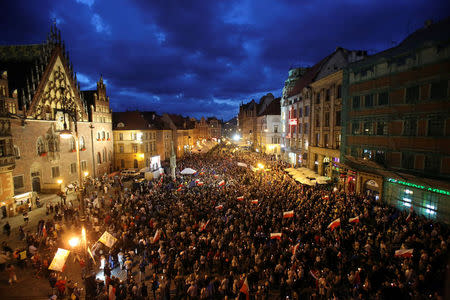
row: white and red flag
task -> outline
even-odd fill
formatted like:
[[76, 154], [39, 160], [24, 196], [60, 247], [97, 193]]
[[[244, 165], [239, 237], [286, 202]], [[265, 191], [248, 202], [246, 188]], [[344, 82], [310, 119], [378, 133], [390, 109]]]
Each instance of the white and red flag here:
[[400, 249], [395, 251], [395, 255], [393, 256], [397, 257], [401, 257], [408, 258], [412, 257], [413, 253], [413, 249]]
[[203, 186], [204, 184], [204, 182], [200, 181], [198, 181], [197, 184], [197, 186]]
[[210, 221], [209, 219], [206, 223], [201, 223], [201, 225], [199, 231], [201, 232], [205, 230]]
[[161, 235], [160, 230], [161, 229], [157, 229], [153, 238], [152, 243], [155, 243], [159, 241]]
[[177, 190], [179, 193], [182, 189], [182, 187], [179, 187]]
[[360, 222], [359, 217], [360, 216], [357, 216], [353, 218], [349, 218], [349, 223], [352, 223], [356, 224]]
[[242, 286], [241, 285], [240, 292], [246, 295], [246, 300], [249, 300], [249, 287], [248, 282], [246, 277], [245, 279]]
[[244, 196], [240, 196], [238, 197], [237, 198], [238, 201], [243, 201], [244, 200]]
[[225, 185], [225, 181], [223, 180], [221, 180], [218, 184], [219, 188], [220, 187]]
[[271, 233], [270, 235], [270, 239], [276, 239], [281, 240], [282, 234], [283, 233]]
[[222, 210], [223, 209], [223, 205], [219, 205], [214, 208], [217, 210]]
[[219, 175], [213, 175], [214, 178], [217, 179], [219, 178]]
[[283, 212], [283, 218], [293, 218], [294, 214], [294, 210], [290, 210], [290, 211]]
[[259, 200], [255, 199], [257, 200], [251, 200], [251, 203], [254, 204], [258, 204], [259, 202]]
[[327, 228], [331, 229], [332, 231], [336, 228], [340, 226], [340, 218], [339, 218], [335, 220], [330, 223]]

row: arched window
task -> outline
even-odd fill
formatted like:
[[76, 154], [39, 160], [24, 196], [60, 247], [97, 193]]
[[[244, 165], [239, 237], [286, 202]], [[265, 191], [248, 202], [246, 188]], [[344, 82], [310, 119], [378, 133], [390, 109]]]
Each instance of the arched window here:
[[102, 131], [102, 138], [104, 141], [105, 137], [105, 131]]
[[101, 161], [106, 162], [107, 161], [106, 152], [107, 154], [105, 147], [103, 150], [103, 160]]
[[97, 163], [100, 164], [101, 164], [101, 154], [99, 151], [97, 154]]
[[38, 137], [37, 142], [37, 146], [36, 144], [37, 149], [37, 153], [38, 155], [42, 155], [43, 153], [47, 152], [46, 149], [44, 141], [42, 138], [43, 137]]
[[86, 148], [85, 144], [85, 140], [83, 136], [82, 135], [79, 139], [79, 149], [81, 150]]
[[97, 132], [97, 139], [100, 140], [101, 138], [101, 133], [99, 132]]
[[20, 159], [20, 151], [18, 146], [16, 145], [14, 145], [14, 151], [15, 157], [16, 159]]
[[47, 138], [48, 142], [48, 148], [49, 152], [58, 152], [59, 150], [59, 145], [57, 140], [54, 136], [50, 136]]

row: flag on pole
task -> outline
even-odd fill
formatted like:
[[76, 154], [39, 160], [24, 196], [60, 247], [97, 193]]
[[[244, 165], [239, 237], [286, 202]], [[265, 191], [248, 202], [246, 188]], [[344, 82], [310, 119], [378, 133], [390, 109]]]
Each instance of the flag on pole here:
[[95, 264], [96, 264], [95, 259], [89, 247], [87, 247], [87, 251], [92, 259], [94, 263]]
[[283, 212], [283, 218], [292, 218], [294, 215], [294, 211], [293, 210], [289, 211]]
[[300, 244], [301, 243], [297, 243], [293, 248], [292, 251], [292, 255], [295, 255], [298, 248], [299, 248]]
[[336, 228], [340, 226], [340, 218], [339, 218], [335, 220], [330, 223], [327, 228], [331, 229], [332, 231]]
[[157, 229], [153, 238], [152, 243], [152, 244], [157, 242], [158, 240], [159, 242], [160, 236], [160, 229]]
[[223, 180], [221, 180], [218, 185], [220, 187], [225, 185], [225, 181]]
[[117, 239], [106, 231], [105, 231], [103, 235], [100, 237], [99, 241], [105, 245], [106, 246], [110, 248], [114, 245], [117, 240]]
[[281, 240], [282, 234], [283, 233], [271, 233], [270, 235], [270, 239], [276, 239]]
[[249, 300], [249, 287], [248, 282], [246, 277], [243, 283], [243, 284], [240, 289], [240, 293], [242, 293], [246, 295], [246, 300]]
[[205, 230], [207, 225], [209, 224], [210, 220], [209, 220], [205, 223], [202, 222], [199, 230], [201, 232]]
[[217, 210], [222, 210], [223, 209], [223, 205], [219, 205], [214, 208]]
[[179, 187], [177, 190], [177, 192], [180, 192], [182, 189], [182, 187]]
[[71, 251], [60, 248], [59, 247], [48, 269], [50, 270], [57, 271], [61, 272], [63, 269], [68, 256], [70, 252]]
[[349, 223], [359, 223], [359, 216], [352, 218], [349, 219]]
[[244, 196], [240, 196], [238, 197], [237, 198], [238, 201], [243, 201], [244, 200]]
[[251, 203], [254, 204], [258, 204], [259, 200], [255, 199], [257, 200], [251, 200]]
[[393, 256], [398, 257], [408, 258], [412, 257], [413, 253], [413, 249], [400, 249], [395, 251], [395, 255]]

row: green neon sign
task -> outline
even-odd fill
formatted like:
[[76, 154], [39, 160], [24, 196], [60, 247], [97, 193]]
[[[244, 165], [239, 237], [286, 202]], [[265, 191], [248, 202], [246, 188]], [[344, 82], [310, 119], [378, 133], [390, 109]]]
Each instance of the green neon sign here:
[[411, 183], [395, 179], [391, 178], [388, 178], [387, 180], [388, 182], [397, 183], [406, 186], [424, 190], [432, 192], [450, 196], [450, 192], [445, 190], [438, 189], [436, 188], [426, 187], [422, 185]]

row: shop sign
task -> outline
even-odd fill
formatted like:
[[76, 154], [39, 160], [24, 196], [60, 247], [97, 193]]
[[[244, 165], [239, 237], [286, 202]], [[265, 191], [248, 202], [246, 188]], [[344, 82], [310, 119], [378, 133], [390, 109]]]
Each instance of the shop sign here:
[[390, 182], [399, 184], [424, 190], [431, 192], [439, 193], [445, 195], [450, 196], [450, 192], [448, 191], [430, 187], [428, 187], [421, 185], [407, 182], [391, 178], [388, 178], [387, 181]]

